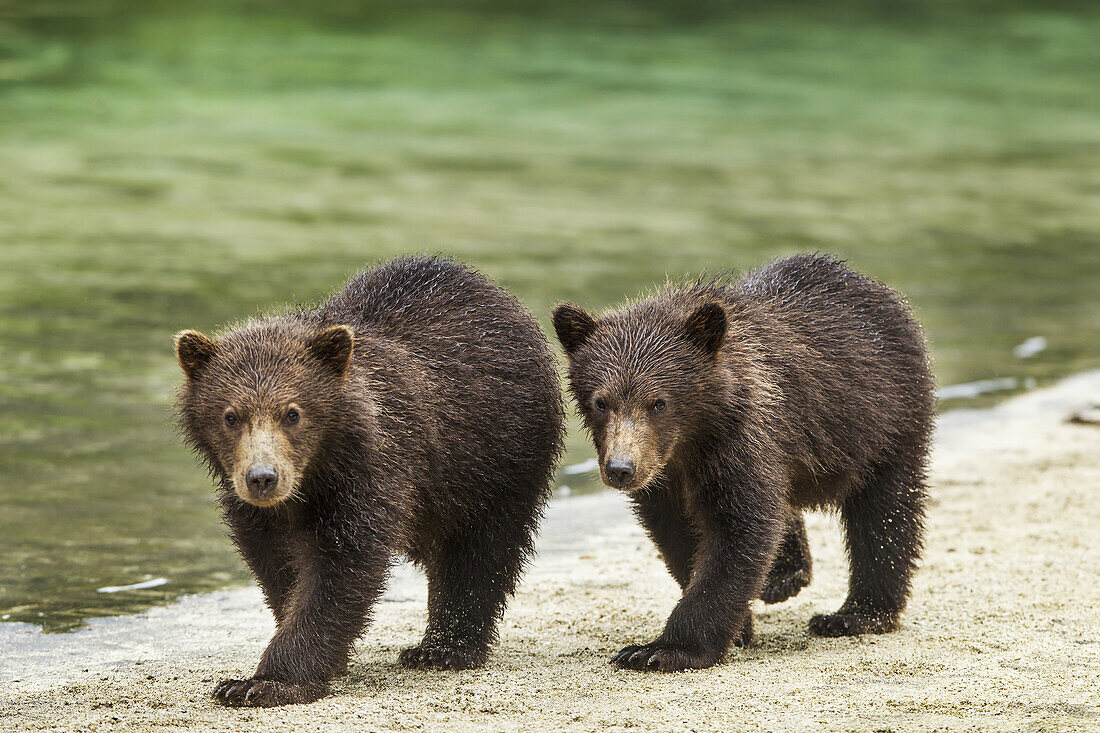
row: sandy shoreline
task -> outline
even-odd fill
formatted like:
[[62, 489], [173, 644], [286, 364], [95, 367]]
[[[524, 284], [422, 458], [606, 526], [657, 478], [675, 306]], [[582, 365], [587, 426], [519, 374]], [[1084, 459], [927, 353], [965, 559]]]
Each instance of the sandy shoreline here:
[[216, 680], [249, 674], [274, 627], [254, 588], [191, 597], [137, 616], [93, 620], [85, 631], [48, 636], [21, 625], [0, 624], [0, 730], [274, 730], [308, 726], [310, 730], [640, 731], [741, 730], [1100, 730], [1100, 427], [1065, 423], [1069, 409], [1100, 400], [1100, 372], [1090, 372], [984, 411], [953, 411], [940, 420], [934, 460], [928, 547], [902, 631], [888, 636], [827, 640], [809, 636], [805, 624], [812, 613], [834, 609], [843, 598], [846, 578], [840, 535], [832, 518], [811, 515], [808, 522], [815, 562], [815, 583], [787, 603], [756, 608], [757, 643], [710, 670], [664, 675], [617, 671], [606, 662], [619, 647], [655, 636], [677, 597], [676, 587], [617, 494], [572, 498], [555, 504], [543, 530], [540, 555], [508, 610], [495, 653], [486, 669], [458, 673], [408, 672], [395, 666], [398, 649], [417, 641], [424, 622], [424, 586], [417, 574], [401, 568], [357, 650], [349, 677], [337, 683], [334, 695], [313, 705], [266, 710], [232, 710], [214, 706], [208, 694]]

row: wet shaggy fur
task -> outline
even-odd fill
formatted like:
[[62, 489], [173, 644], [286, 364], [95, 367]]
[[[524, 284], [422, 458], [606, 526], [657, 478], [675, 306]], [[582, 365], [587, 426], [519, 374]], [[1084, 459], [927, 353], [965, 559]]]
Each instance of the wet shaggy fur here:
[[626, 668], [670, 670], [706, 667], [719, 661], [732, 644], [745, 645], [752, 639], [751, 600], [759, 597], [772, 604], [793, 596], [811, 580], [811, 562], [801, 512], [808, 509], [838, 509], [841, 516], [850, 564], [849, 597], [835, 613], [817, 615], [809, 621], [813, 633], [829, 636], [887, 632], [896, 629], [921, 547], [925, 499], [925, 470], [934, 413], [933, 383], [921, 331], [900, 296], [825, 255], [801, 255], [769, 264], [732, 283], [717, 281], [674, 287], [598, 319], [567, 303], [554, 310], [555, 328], [568, 356], [571, 390], [600, 455], [605, 482], [629, 490], [637, 514], [684, 593], [661, 634], [653, 643], [625, 647], [613, 660]]
[[[249, 323], [212, 340], [187, 331], [178, 338], [179, 359], [188, 376], [178, 402], [182, 433], [206, 462], [217, 480], [221, 506], [234, 543], [255, 575], [278, 626], [252, 678], [226, 681], [215, 687], [215, 698], [225, 704], [267, 706], [311, 701], [325, 694], [331, 679], [345, 670], [353, 642], [367, 626], [395, 555], [407, 556], [425, 569], [429, 587], [427, 628], [420, 644], [403, 651], [399, 661], [406, 666], [460, 670], [484, 663], [499, 619], [533, 548], [533, 538], [562, 444], [563, 405], [552, 355], [539, 327], [517, 300], [476, 272], [446, 259], [403, 257], [362, 273], [320, 306]], [[275, 436], [263, 444], [291, 476], [277, 488], [289, 494], [271, 506], [256, 506], [272, 496], [240, 484], [241, 441], [262, 431]]]

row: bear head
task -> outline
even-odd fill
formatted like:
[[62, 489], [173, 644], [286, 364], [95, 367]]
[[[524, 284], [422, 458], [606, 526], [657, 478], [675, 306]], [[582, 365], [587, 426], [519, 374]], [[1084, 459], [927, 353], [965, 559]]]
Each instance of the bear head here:
[[558, 305], [553, 312], [553, 324], [569, 363], [570, 389], [598, 453], [601, 478], [606, 485], [628, 491], [644, 488], [658, 476], [697, 433], [721, 384], [716, 381], [717, 357], [726, 333], [726, 313], [722, 306], [710, 300], [691, 304], [688, 310], [661, 299], [642, 302], [626, 309], [597, 319], [571, 303]]
[[214, 339], [188, 329], [175, 336], [176, 356], [186, 378], [177, 403], [181, 433], [205, 460], [215, 476], [231, 486], [240, 499], [258, 507], [272, 507], [294, 497], [327, 434], [340, 425], [340, 396], [354, 350], [355, 338], [351, 327], [340, 325], [325, 327], [276, 319], [268, 322], [247, 325]]

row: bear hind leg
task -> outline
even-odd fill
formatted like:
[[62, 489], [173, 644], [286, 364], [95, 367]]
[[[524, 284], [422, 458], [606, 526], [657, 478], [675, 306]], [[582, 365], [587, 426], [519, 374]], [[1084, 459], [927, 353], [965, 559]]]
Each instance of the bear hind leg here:
[[848, 598], [836, 613], [813, 616], [809, 629], [819, 636], [848, 636], [869, 633], [886, 633], [896, 630], [910, 591], [911, 578], [921, 551], [926, 496], [922, 462], [918, 457], [902, 458], [880, 464], [865, 483], [843, 503], [841, 513], [850, 565]]
[[497, 625], [502, 615], [509, 595], [513, 592], [528, 552], [529, 539], [519, 539], [508, 547], [493, 548], [461, 541], [450, 542], [442, 546], [424, 563], [428, 581], [428, 624], [421, 643], [400, 652], [399, 664], [411, 668], [458, 670], [479, 667], [487, 661], [490, 647], [496, 638]]

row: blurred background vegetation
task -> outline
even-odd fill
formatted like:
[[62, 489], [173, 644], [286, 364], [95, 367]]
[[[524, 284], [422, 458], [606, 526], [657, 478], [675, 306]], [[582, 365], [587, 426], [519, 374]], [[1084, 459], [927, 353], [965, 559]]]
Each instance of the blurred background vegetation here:
[[[907, 293], [929, 332], [941, 385], [1001, 376], [1035, 384], [1100, 364], [1100, 12], [1093, 2], [626, 2], [426, 2], [72, 0], [0, 1], [0, 537], [0, 617], [61, 630], [89, 616], [137, 609], [178, 595], [247, 581], [217, 522], [207, 479], [173, 435], [169, 406], [179, 378], [170, 336], [182, 327], [209, 329], [294, 301], [313, 302], [373, 261], [403, 251], [447, 252], [472, 263], [516, 292], [546, 326], [549, 306], [566, 298], [598, 310], [672, 277], [741, 269], [799, 250], [827, 250]], [[167, 586], [132, 593], [96, 594], [95, 588], [147, 579], [167, 577]], [[1039, 335], [1048, 348], [1025, 360], [1013, 355], [1013, 346]], [[567, 464], [590, 456], [584, 435], [574, 429]], [[585, 476], [562, 476], [576, 491], [592, 484]]]

